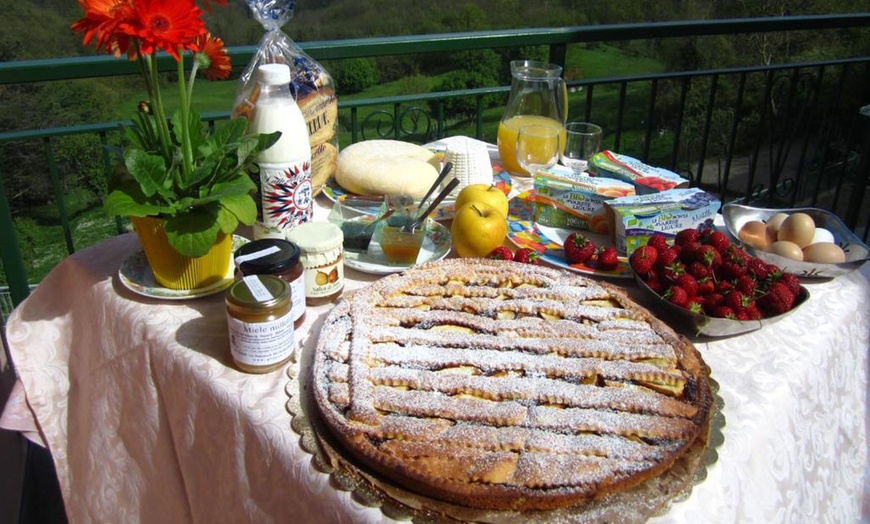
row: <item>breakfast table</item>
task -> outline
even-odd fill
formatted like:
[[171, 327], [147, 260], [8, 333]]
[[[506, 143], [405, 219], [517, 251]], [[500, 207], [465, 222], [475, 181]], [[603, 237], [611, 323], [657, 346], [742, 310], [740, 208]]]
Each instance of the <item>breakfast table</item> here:
[[[5, 330], [18, 381], [0, 417], [0, 427], [21, 432], [52, 452], [68, 517], [73, 522], [393, 522], [381, 508], [369, 506], [319, 468], [291, 425], [288, 384], [295, 384], [286, 367], [260, 376], [236, 370], [229, 353], [226, 317], [222, 293], [179, 302], [137, 295], [119, 281], [119, 266], [140, 247], [136, 236], [128, 232], [65, 258], [11, 315]], [[689, 494], [670, 504], [653, 522], [855, 522], [860, 520], [867, 453], [865, 419], [870, 321], [870, 269], [866, 266], [836, 279], [803, 281], [811, 298], [789, 317], [755, 332], [717, 339], [689, 336], [701, 353], [718, 388], [718, 438], [712, 439], [704, 476], [695, 481]], [[313, 352], [321, 323], [334, 304], [308, 307], [304, 323], [296, 332], [299, 357]], [[346, 267], [344, 293], [361, 288], [380, 277]], [[316, 199], [315, 220], [324, 220], [333, 202], [322, 195]], [[631, 279], [610, 280], [635, 296], [639, 290]], [[531, 187], [531, 179], [514, 178], [512, 195]]]

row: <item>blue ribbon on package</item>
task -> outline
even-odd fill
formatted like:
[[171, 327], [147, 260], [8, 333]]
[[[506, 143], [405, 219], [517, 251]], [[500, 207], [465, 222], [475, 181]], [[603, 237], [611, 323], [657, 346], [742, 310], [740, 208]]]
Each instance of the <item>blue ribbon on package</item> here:
[[294, 13], [296, 2], [295, 0], [246, 0], [247, 5], [251, 10], [257, 20], [269, 31], [277, 29], [281, 27], [291, 19]]

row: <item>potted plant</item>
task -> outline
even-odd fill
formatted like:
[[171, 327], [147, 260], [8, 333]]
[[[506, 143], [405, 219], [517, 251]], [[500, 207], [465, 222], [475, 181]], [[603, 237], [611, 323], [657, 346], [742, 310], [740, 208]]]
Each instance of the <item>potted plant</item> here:
[[[248, 136], [246, 118], [234, 119], [210, 133], [191, 106], [194, 82], [198, 71], [203, 70], [207, 79], [223, 79], [229, 76], [231, 68], [222, 40], [209, 34], [202, 19], [203, 11], [191, 0], [78, 0], [84, 11], [84, 17], [72, 25], [74, 31], [82, 33], [85, 46], [94, 41], [97, 50], [138, 61], [150, 101], [140, 103], [133, 126], [127, 128], [123, 157], [123, 167], [110, 183], [104, 209], [109, 216], [130, 217], [158, 284], [173, 289], [192, 289], [209, 285], [224, 278], [230, 266], [233, 233], [240, 224], [252, 225], [256, 218], [255, 185], [247, 173], [257, 154], [275, 143], [281, 133]], [[177, 61], [179, 106], [169, 120], [162, 97], [155, 54], [161, 49]], [[184, 58], [188, 52], [194, 58], [186, 81]], [[217, 4], [226, 4], [226, 0], [210, 0]], [[208, 0], [204, 0], [206, 9], [212, 8]]]

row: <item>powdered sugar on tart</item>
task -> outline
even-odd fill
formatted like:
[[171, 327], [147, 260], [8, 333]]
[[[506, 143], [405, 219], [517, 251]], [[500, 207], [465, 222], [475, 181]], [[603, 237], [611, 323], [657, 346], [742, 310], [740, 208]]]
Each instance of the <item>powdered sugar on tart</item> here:
[[347, 452], [373, 471], [425, 496], [476, 508], [525, 510], [568, 506], [638, 484], [665, 471], [702, 434], [707, 425], [711, 400], [705, 366], [693, 346], [613, 287], [561, 270], [494, 260], [464, 259], [440, 261], [384, 278], [366, 289], [350, 294], [328, 315], [318, 340], [313, 369], [316, 403], [323, 421]]

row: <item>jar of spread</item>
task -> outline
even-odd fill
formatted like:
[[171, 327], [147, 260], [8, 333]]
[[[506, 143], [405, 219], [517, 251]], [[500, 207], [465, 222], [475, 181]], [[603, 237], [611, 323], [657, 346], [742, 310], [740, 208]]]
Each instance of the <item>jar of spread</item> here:
[[236, 366], [241, 370], [252, 373], [266, 373], [277, 369], [289, 361], [296, 347], [293, 317], [291, 309], [291, 288], [287, 282], [273, 275], [248, 275], [232, 284], [225, 295], [231, 356]]
[[304, 320], [306, 310], [304, 269], [300, 261], [301, 251], [297, 245], [282, 239], [267, 238], [250, 242], [240, 247], [234, 254], [235, 263], [242, 276], [255, 274], [266, 275], [274, 275], [286, 281], [290, 285], [291, 297], [291, 306], [295, 328], [300, 328]]
[[340, 227], [328, 222], [308, 222], [297, 226], [287, 233], [287, 239], [291, 242], [297, 244], [301, 250], [301, 260], [305, 275], [305, 296], [307, 305], [319, 305], [336, 300], [340, 295], [344, 287], [343, 254], [343, 235]]

